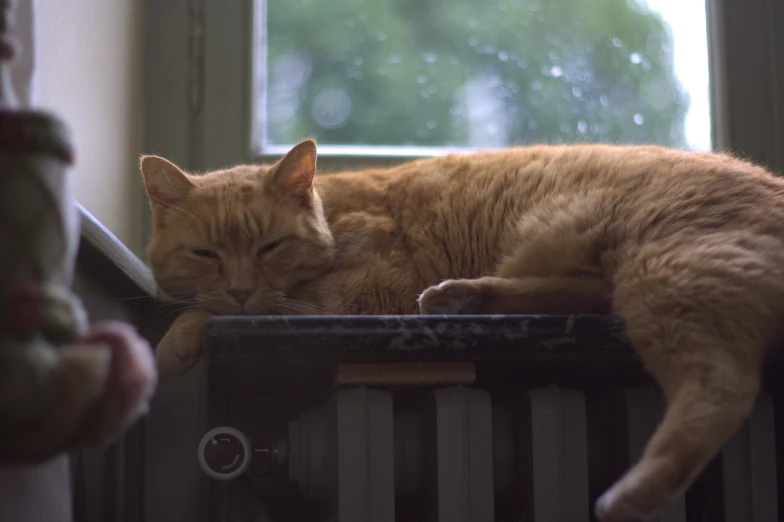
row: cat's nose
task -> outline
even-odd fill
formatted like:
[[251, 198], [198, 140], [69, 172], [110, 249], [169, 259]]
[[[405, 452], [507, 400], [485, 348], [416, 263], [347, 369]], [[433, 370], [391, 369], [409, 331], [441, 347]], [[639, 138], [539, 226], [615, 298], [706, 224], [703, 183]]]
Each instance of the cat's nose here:
[[228, 289], [228, 293], [233, 296], [240, 305], [241, 305], [247, 302], [254, 290], [253, 288], [232, 288]]

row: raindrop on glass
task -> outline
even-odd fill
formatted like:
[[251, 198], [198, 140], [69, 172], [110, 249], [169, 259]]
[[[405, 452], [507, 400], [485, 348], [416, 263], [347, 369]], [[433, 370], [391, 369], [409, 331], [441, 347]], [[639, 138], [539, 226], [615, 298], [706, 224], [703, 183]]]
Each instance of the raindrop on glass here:
[[498, 59], [502, 62], [507, 62], [509, 59], [509, 54], [505, 51], [499, 51], [498, 55]]
[[641, 125], [644, 123], [644, 119], [642, 115], [638, 113], [633, 116], [633, 120], [636, 125]]
[[428, 79], [426, 75], [421, 74], [416, 76], [416, 81], [418, 84], [422, 84], [426, 83]]
[[432, 130], [436, 129], [437, 125], [437, 121], [434, 119], [429, 119], [426, 124], [427, 128], [431, 130]]
[[432, 64], [437, 62], [438, 58], [436, 54], [432, 53], [425, 53], [423, 56], [424, 61], [429, 64]]
[[553, 77], [558, 78], [560, 78], [563, 74], [563, 69], [559, 66], [555, 65], [550, 69], [550, 73]]
[[640, 54], [636, 52], [634, 52], [630, 54], [629, 58], [631, 63], [636, 64], [640, 64], [642, 60], [642, 58]]
[[343, 89], [329, 88], [321, 91], [314, 97], [311, 114], [314, 120], [317, 124], [323, 128], [334, 129], [344, 125], [352, 109], [352, 103], [350, 97]]

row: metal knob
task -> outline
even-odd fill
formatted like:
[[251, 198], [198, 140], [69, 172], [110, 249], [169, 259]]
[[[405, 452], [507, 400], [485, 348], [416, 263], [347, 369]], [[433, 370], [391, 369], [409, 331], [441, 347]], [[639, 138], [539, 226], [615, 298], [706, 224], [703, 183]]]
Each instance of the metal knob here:
[[224, 426], [215, 428], [207, 432], [202, 438], [198, 447], [197, 459], [202, 470], [209, 476], [214, 479], [223, 481], [232, 480], [242, 475], [249, 468], [252, 458], [252, 452], [250, 440], [241, 432], [234, 428]]

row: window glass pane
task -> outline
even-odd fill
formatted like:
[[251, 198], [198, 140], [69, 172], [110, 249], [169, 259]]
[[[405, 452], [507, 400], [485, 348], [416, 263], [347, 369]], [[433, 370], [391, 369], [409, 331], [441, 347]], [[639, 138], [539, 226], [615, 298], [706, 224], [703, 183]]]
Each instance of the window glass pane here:
[[261, 86], [258, 120], [265, 146], [288, 145], [306, 136], [316, 136], [322, 145], [420, 146], [427, 147], [500, 147], [519, 143], [592, 141], [659, 144], [700, 149], [710, 149], [710, 130], [705, 2], [701, 0], [501, 0], [268, 0], [266, 7], [266, 84]]

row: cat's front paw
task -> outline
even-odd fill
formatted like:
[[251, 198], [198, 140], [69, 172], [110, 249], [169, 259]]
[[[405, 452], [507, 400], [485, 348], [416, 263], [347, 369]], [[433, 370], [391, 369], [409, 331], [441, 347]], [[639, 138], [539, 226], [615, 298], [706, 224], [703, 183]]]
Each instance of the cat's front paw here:
[[197, 363], [201, 356], [204, 331], [207, 321], [213, 314], [203, 309], [193, 309], [185, 312], [175, 320], [156, 348], [156, 359], [161, 369], [168, 373], [183, 373]]
[[475, 314], [480, 313], [483, 299], [474, 281], [470, 280], [447, 280], [435, 286], [430, 287], [421, 294], [418, 299], [420, 314], [425, 315]]

